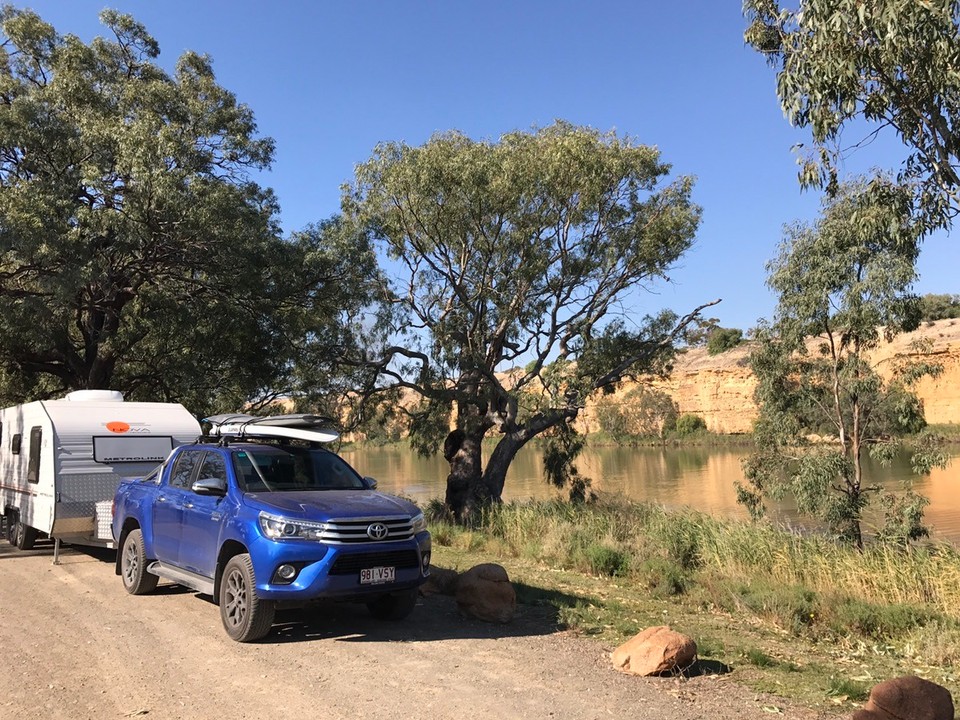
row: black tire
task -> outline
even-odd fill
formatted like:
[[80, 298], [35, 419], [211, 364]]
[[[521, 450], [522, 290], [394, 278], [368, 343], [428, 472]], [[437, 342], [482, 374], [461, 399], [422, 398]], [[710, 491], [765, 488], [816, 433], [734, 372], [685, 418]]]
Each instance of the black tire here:
[[376, 619], [396, 621], [404, 619], [410, 615], [416, 604], [418, 596], [418, 589], [414, 589], [402, 591], [385, 595], [367, 603], [368, 610]]
[[224, 569], [219, 590], [219, 603], [222, 622], [225, 630], [232, 639], [241, 642], [250, 642], [262, 638], [270, 631], [275, 614], [275, 602], [260, 599], [256, 594], [255, 579], [252, 563], [249, 554], [243, 553], [231, 558]]
[[127, 592], [133, 595], [141, 595], [151, 593], [157, 586], [159, 577], [148, 572], [147, 567], [148, 562], [145, 554], [142, 533], [141, 529], [134, 529], [126, 537], [121, 552], [120, 566], [123, 585]]
[[37, 537], [37, 531], [36, 529], [21, 522], [18, 517], [14, 525], [14, 539], [13, 544], [20, 550], [29, 550], [34, 547]]
[[4, 516], [5, 532], [5, 538], [11, 545], [15, 545], [16, 541], [16, 534], [17, 514], [13, 512], [9, 512]]

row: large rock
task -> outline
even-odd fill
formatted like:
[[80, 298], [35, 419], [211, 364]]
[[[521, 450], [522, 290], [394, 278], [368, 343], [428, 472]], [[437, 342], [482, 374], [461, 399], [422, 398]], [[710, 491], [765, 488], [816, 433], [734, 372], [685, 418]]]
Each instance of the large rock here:
[[475, 566], [460, 575], [456, 583], [455, 598], [460, 611], [468, 616], [489, 622], [506, 623], [513, 619], [516, 609], [516, 594], [505, 569], [497, 564], [487, 563]]
[[432, 566], [430, 569], [430, 574], [426, 582], [420, 588], [420, 595], [427, 596], [435, 594], [453, 595], [460, 575], [455, 570]]
[[667, 626], [655, 626], [644, 630], [613, 651], [612, 656], [613, 665], [618, 671], [641, 676], [648, 676], [685, 669], [696, 660], [697, 646], [693, 639], [672, 630]]
[[868, 701], [864, 708], [854, 713], [853, 720], [954, 720], [954, 707], [951, 694], [947, 689], [937, 684], [915, 676], [904, 676], [882, 682], [872, 688]]

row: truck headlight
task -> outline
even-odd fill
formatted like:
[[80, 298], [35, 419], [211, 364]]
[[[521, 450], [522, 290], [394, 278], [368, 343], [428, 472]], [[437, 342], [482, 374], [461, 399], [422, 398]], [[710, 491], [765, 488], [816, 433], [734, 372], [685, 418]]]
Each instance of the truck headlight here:
[[413, 534], [416, 534], [425, 530], [426, 530], [427, 526], [423, 513], [419, 513], [411, 519], [412, 530]]
[[259, 518], [259, 525], [264, 535], [268, 538], [276, 540], [281, 539], [297, 539], [318, 540], [322, 539], [323, 534], [327, 527], [325, 523], [320, 523], [287, 518], [260, 511]]

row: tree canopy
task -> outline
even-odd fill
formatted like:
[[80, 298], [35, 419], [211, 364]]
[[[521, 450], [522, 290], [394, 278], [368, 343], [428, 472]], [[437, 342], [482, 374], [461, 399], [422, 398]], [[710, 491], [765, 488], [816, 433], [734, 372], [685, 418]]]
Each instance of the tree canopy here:
[[[744, 38], [778, 69], [777, 94], [788, 119], [798, 127], [810, 127], [817, 150], [804, 161], [800, 178], [805, 184], [837, 186], [838, 166], [848, 152], [869, 143], [873, 136], [889, 127], [909, 150], [900, 170], [899, 180], [915, 189], [913, 201], [924, 218], [927, 229], [947, 224], [959, 210], [960, 175], [960, 139], [956, 133], [960, 116], [960, 32], [960, 4], [955, 0], [872, 0], [800, 0], [791, 7], [779, 0], [744, 0], [744, 10], [750, 24]], [[843, 135], [846, 128], [853, 128], [854, 138]]]
[[[337, 262], [307, 233], [287, 241], [279, 238], [274, 195], [251, 179], [251, 172], [268, 168], [273, 152], [273, 140], [259, 136], [252, 111], [216, 82], [210, 58], [191, 52], [184, 52], [169, 75], [155, 63], [160, 48], [144, 27], [128, 16], [105, 10], [100, 17], [112, 37], [84, 43], [72, 35], [61, 36], [35, 13], [6, 6], [0, 15], [3, 39], [0, 51], [0, 337], [0, 395], [8, 402], [46, 396], [70, 389], [115, 387], [139, 398], [181, 399], [199, 413], [215, 405], [228, 408], [282, 391], [296, 345], [309, 332], [323, 332], [306, 311], [312, 306], [337, 311], [325, 280]], [[357, 263], [356, 253], [350, 263], [341, 259], [337, 274]]]
[[[779, 295], [773, 323], [761, 327], [751, 362], [757, 382], [756, 398], [760, 412], [755, 434], [757, 451], [743, 464], [748, 485], [739, 487], [739, 498], [757, 514], [762, 514], [764, 499], [792, 494], [800, 512], [816, 517], [842, 537], [862, 547], [861, 514], [872, 496], [881, 491], [864, 480], [860, 461], [867, 450], [881, 461], [889, 461], [904, 435], [924, 428], [922, 406], [909, 389], [921, 376], [939, 373], [940, 367], [926, 360], [920, 347], [911, 357], [897, 358], [883, 375], [871, 355], [883, 339], [916, 328], [920, 320], [919, 298], [912, 293], [919, 231], [912, 218], [910, 193], [900, 186], [874, 179], [871, 188], [862, 183], [841, 185], [835, 198], [826, 200], [820, 220], [814, 225], [796, 224], [788, 229], [778, 257], [770, 263], [768, 284]], [[900, 510], [887, 526], [898, 529], [902, 542], [920, 536], [923, 501], [912, 494], [892, 500], [889, 508]], [[922, 472], [943, 459], [930, 445], [913, 454], [915, 467]], [[823, 435], [835, 442], [819, 443], [810, 438]]]
[[[366, 394], [405, 387], [424, 399], [411, 413], [413, 439], [424, 452], [437, 451], [442, 443], [451, 466], [446, 503], [457, 515], [501, 495], [507, 467], [519, 448], [536, 435], [575, 418], [588, 395], [633, 373], [663, 370], [671, 358], [672, 342], [697, 313], [679, 320], [670, 312], [642, 318], [634, 309], [644, 288], [667, 277], [668, 268], [691, 246], [701, 213], [691, 200], [692, 177], [664, 181], [670, 170], [655, 148], [634, 143], [631, 139], [559, 122], [545, 129], [505, 134], [497, 142], [475, 141], [455, 131], [436, 136], [420, 148], [392, 142], [378, 146], [370, 159], [357, 167], [355, 182], [344, 191], [343, 216], [378, 242], [390, 259], [391, 277], [385, 296], [393, 313], [387, 336], [361, 363], [370, 371]], [[480, 442], [490, 430], [500, 435], [487, 467], [481, 467]]]

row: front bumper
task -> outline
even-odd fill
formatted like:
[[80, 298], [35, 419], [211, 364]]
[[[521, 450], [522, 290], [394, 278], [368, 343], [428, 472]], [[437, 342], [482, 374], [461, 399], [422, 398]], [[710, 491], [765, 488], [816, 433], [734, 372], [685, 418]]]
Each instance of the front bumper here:
[[[365, 543], [353, 545], [329, 545], [308, 541], [277, 541], [261, 538], [249, 548], [256, 578], [256, 592], [261, 599], [300, 602], [324, 598], [343, 599], [371, 596], [418, 587], [429, 575], [429, 560], [431, 549], [431, 538], [427, 530], [408, 540], [379, 543]], [[395, 568], [395, 580], [389, 583], [360, 584], [360, 570], [387, 566]], [[282, 565], [293, 565], [298, 571], [293, 581], [288, 583], [278, 582], [277, 569]]]

